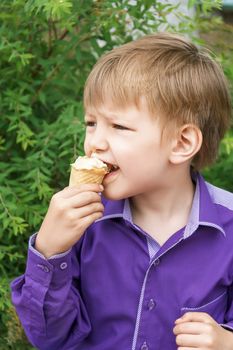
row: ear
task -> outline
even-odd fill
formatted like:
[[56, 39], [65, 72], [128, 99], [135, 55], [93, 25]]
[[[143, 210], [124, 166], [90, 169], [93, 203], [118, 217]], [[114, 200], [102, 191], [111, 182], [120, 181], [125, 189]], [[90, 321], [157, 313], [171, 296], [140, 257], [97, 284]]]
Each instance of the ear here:
[[177, 130], [176, 136], [173, 139], [172, 143], [172, 147], [170, 155], [170, 162], [174, 164], [181, 164], [185, 162], [190, 161], [200, 149], [202, 144], [202, 140], [203, 140], [201, 131], [196, 125], [192, 124], [185, 124]]

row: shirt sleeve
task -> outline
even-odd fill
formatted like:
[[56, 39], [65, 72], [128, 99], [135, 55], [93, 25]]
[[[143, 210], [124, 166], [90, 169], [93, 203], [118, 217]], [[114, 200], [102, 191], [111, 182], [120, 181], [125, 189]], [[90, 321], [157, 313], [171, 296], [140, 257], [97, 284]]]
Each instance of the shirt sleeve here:
[[[72, 283], [74, 274], [76, 279], [79, 274], [79, 264], [76, 248], [74, 253], [74, 249], [64, 254], [60, 254], [49, 259], [46, 259], [29, 244], [28, 256], [25, 274], [17, 278], [11, 283], [12, 301], [15, 307], [29, 341], [36, 347], [42, 350], [49, 350], [58, 348], [67, 349], [72, 348], [75, 344], [76, 348], [91, 331], [90, 321], [79, 291]], [[82, 245], [78, 243], [77, 247]]]

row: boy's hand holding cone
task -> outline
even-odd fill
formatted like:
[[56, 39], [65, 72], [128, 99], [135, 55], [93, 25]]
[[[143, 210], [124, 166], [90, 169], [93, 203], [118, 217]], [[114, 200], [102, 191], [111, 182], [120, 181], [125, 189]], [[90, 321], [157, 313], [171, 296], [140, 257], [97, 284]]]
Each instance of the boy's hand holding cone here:
[[101, 184], [106, 173], [108, 173], [108, 166], [98, 159], [94, 157], [90, 158], [85, 156], [79, 158], [71, 165], [70, 186], [57, 193], [52, 197], [47, 214], [38, 233], [35, 244], [36, 249], [40, 252], [47, 258], [57, 254], [65, 252], [73, 246], [81, 237], [87, 228], [96, 220], [102, 217], [104, 209], [99, 193], [103, 190]]

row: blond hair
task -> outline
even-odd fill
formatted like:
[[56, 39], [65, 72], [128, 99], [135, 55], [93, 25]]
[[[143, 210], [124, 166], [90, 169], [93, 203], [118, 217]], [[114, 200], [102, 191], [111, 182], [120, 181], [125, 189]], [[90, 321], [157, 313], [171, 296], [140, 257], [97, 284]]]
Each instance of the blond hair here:
[[211, 57], [207, 50], [198, 49], [195, 45], [183, 37], [175, 34], [163, 33], [159, 33], [152, 35], [148, 35], [114, 49], [101, 57], [92, 70], [86, 82], [84, 93], [84, 107], [93, 106], [98, 107], [108, 98], [117, 106], [126, 106], [130, 104], [138, 105], [141, 97], [145, 98], [151, 115], [159, 116], [165, 128], [170, 125], [180, 126], [191, 123], [199, 127], [203, 135], [203, 145], [193, 160], [193, 166], [198, 169], [210, 164], [215, 160], [218, 152], [219, 143], [230, 124], [231, 106], [228, 85], [221, 68]]

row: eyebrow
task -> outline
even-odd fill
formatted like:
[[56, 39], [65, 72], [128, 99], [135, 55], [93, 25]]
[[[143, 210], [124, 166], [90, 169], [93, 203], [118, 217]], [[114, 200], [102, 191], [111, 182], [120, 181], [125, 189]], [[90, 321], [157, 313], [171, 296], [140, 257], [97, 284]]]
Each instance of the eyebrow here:
[[97, 115], [98, 115], [106, 119], [111, 119], [109, 120], [116, 118], [120, 119], [119, 118], [119, 115], [112, 113], [108, 113], [106, 114], [98, 111], [95, 113], [88, 113], [88, 110], [85, 114], [85, 118], [87, 116], [95, 118], [96, 116]]

